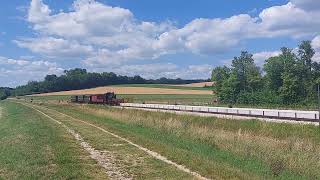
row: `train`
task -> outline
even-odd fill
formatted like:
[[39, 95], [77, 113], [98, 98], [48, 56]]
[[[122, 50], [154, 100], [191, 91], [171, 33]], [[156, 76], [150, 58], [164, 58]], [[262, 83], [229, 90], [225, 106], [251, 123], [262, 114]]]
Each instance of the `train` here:
[[117, 97], [115, 93], [112, 92], [108, 92], [104, 94], [85, 95], [75, 95], [71, 96], [71, 101], [72, 103], [89, 104], [101, 104], [113, 106], [120, 106], [121, 103], [124, 103], [124, 99], [118, 98]]

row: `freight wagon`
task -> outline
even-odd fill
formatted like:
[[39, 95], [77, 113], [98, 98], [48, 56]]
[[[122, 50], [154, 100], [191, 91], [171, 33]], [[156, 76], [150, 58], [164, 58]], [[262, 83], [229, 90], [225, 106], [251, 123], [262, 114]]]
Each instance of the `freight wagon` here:
[[118, 99], [115, 93], [111, 92], [109, 92], [104, 94], [86, 95], [77, 95], [71, 96], [71, 102], [73, 103], [77, 103], [94, 104], [102, 104], [114, 106], [118, 106], [121, 104], [119, 103], [124, 103], [124, 100], [122, 99]]

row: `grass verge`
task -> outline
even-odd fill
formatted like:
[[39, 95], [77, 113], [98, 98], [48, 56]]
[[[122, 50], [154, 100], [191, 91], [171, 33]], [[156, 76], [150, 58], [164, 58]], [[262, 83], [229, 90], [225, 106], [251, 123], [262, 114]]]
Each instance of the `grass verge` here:
[[76, 117], [96, 124], [145, 146], [168, 157], [177, 162], [185, 165], [205, 176], [212, 178], [218, 178], [227, 179], [231, 178], [242, 179], [311, 179], [320, 178], [320, 173], [316, 170], [320, 168], [319, 154], [320, 150], [319, 144], [320, 140], [320, 134], [318, 128], [313, 126], [305, 125], [278, 124], [255, 121], [235, 121], [201, 117], [176, 115], [165, 113], [148, 112], [135, 110], [124, 110], [99, 106], [95, 106], [49, 105], [50, 107]]
[[65, 130], [53, 122], [27, 107], [7, 101], [2, 101], [0, 104], [1, 110], [0, 125], [0, 178], [7, 179], [106, 179], [107, 177], [102, 168], [95, 163], [88, 155]]

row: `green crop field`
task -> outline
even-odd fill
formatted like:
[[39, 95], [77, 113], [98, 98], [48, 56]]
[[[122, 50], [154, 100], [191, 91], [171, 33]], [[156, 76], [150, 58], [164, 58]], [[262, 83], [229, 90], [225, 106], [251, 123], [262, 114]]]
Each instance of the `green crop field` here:
[[212, 95], [173, 95], [175, 94], [168, 95], [164, 95], [154, 94], [152, 95], [120, 95], [119, 97], [130, 100], [131, 102], [140, 103], [155, 103], [174, 104], [180, 104], [199, 105], [207, 105], [212, 103], [213, 99], [216, 96]]
[[[36, 100], [31, 103], [25, 100], [11, 100], [0, 102], [1, 111], [0, 152], [0, 178], [8, 179], [26, 177], [30, 179], [38, 178], [61, 179], [114, 178], [118, 177], [140, 179], [194, 179], [192, 175], [184, 172], [174, 166], [157, 159], [125, 141], [102, 131], [101, 129], [111, 132], [147, 149], [160, 154], [171, 161], [184, 166], [190, 170], [210, 179], [319, 179], [320, 157], [320, 131], [317, 126], [270, 123], [253, 120], [241, 121], [165, 113], [123, 109], [96, 105], [74, 105], [56, 101], [40, 101]], [[102, 168], [100, 164], [92, 159], [90, 155], [68, 131], [48, 117], [49, 116], [81, 135], [84, 141], [100, 152], [106, 154], [108, 168]], [[46, 116], [37, 111], [44, 112]]]
[[157, 88], [174, 89], [191, 90], [212, 90], [212, 87], [208, 86], [209, 87], [195, 87], [179, 86], [170, 85], [158, 84], [124, 84], [120, 85], [114, 85], [112, 86], [119, 87], [142, 87]]

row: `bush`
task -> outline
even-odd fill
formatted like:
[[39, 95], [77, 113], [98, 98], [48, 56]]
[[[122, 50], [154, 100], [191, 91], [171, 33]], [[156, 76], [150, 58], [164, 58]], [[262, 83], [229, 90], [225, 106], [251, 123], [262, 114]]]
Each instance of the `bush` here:
[[3, 89], [0, 89], [0, 100], [3, 100], [10, 96], [10, 90], [5, 88], [1, 88]]
[[269, 104], [282, 104], [282, 100], [280, 96], [278, 96], [276, 92], [268, 91], [259, 91], [257, 92], [240, 92], [240, 93], [237, 99], [237, 103], [240, 104], [249, 104], [253, 105], [258, 104], [258, 105]]

